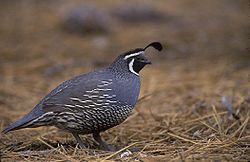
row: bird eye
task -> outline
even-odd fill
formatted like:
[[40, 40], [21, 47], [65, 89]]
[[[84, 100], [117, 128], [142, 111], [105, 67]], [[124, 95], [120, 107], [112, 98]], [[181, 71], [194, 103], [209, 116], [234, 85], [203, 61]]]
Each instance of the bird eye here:
[[142, 57], [136, 57], [135, 60], [140, 61], [144, 60], [143, 59]]

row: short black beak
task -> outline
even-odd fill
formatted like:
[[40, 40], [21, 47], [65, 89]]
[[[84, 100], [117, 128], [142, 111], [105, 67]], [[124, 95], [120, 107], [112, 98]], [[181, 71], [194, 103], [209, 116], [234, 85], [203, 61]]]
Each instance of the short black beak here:
[[152, 64], [151, 61], [147, 60], [146, 60], [142, 63], [148, 64]]
[[139, 60], [141, 62], [145, 64], [152, 64], [151, 61], [144, 56], [141, 56]]

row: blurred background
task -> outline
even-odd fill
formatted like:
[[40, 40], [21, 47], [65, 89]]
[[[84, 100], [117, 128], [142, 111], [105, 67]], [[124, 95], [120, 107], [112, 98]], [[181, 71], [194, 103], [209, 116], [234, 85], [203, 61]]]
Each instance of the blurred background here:
[[69, 1], [63, 0], [11, 0], [0, 0], [0, 116], [1, 128], [25, 114], [44, 96], [61, 82], [76, 75], [107, 66], [120, 54], [137, 47], [143, 47], [154, 40], [163, 43], [164, 49], [160, 54], [151, 49], [147, 50], [148, 56], [154, 64], [145, 68], [141, 74], [142, 84], [141, 97], [150, 94], [155, 94], [149, 99], [139, 104], [136, 109], [143, 114], [155, 113], [186, 112], [198, 102], [204, 105], [212, 103], [220, 103], [220, 97], [225, 95], [239, 99], [250, 96], [250, 72], [249, 35], [250, 24], [249, 17], [249, 2], [244, 0], [200, 0], [163, 0], [153, 1], [149, 0], [119, 1], [107, 0], [103, 1], [91, 0], [73, 0]]

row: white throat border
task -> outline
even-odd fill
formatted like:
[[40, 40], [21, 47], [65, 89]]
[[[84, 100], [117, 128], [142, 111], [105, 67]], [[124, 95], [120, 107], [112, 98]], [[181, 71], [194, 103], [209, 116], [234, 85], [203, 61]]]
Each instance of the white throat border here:
[[129, 64], [129, 71], [138, 76], [140, 75], [134, 71], [133, 67], [134, 63], [134, 59], [132, 59]]
[[130, 54], [125, 56], [124, 59], [125, 60], [126, 60], [131, 57], [133, 57], [139, 55], [144, 54], [144, 51], [140, 51], [140, 52]]

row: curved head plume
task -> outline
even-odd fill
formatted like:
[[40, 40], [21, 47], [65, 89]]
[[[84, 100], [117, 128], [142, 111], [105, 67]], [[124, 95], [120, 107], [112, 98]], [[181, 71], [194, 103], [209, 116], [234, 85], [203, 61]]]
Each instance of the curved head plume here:
[[160, 51], [163, 49], [162, 44], [158, 42], [153, 42], [149, 44], [144, 48], [137, 48], [133, 50], [129, 51], [124, 54], [124, 60], [127, 60], [129, 58], [144, 54], [145, 50], [150, 47], [152, 47], [157, 50]]
[[145, 51], [148, 47], [152, 47], [151, 46], [159, 51], [161, 51], [163, 47], [162, 47], [161, 43], [157, 42], [153, 42], [148, 45], [143, 49]]

